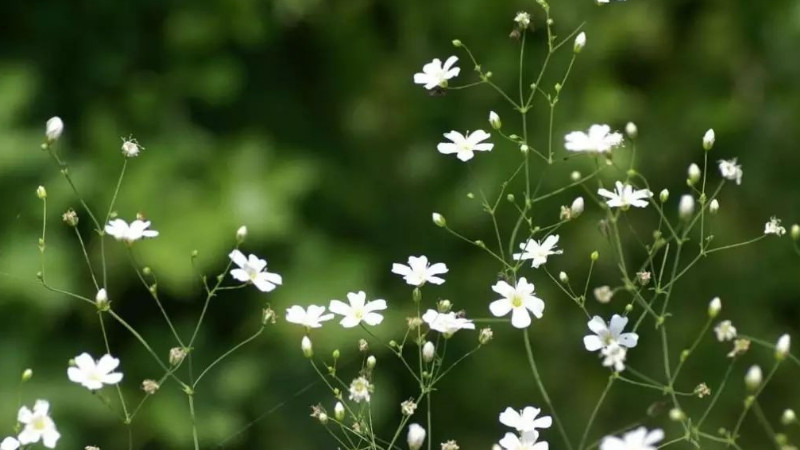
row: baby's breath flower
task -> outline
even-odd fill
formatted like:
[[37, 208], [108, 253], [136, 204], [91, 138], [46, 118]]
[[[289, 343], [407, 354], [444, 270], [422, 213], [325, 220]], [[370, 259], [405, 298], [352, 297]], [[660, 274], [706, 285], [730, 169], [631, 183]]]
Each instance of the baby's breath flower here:
[[248, 230], [246, 226], [242, 225], [237, 229], [236, 234], [236, 241], [240, 244], [244, 242], [248, 234]]
[[149, 379], [145, 379], [142, 383], [142, 390], [146, 392], [148, 395], [152, 395], [156, 393], [160, 386], [155, 380]]
[[343, 404], [340, 401], [335, 404], [334, 409], [334, 416], [338, 421], [342, 421], [345, 417], [345, 408]]
[[479, 342], [481, 345], [485, 345], [489, 343], [493, 338], [493, 332], [491, 328], [487, 327], [482, 329], [481, 329], [479, 333]]
[[181, 347], [172, 347], [169, 352], [169, 360], [170, 364], [174, 366], [180, 364], [186, 356], [186, 350]]
[[780, 237], [786, 233], [786, 229], [781, 225], [781, 220], [773, 216], [765, 225], [764, 231], [764, 235], [774, 234]]
[[544, 441], [538, 441], [539, 433], [535, 431], [530, 431], [532, 432], [523, 433], [520, 437], [513, 433], [506, 433], [504, 437], [499, 442], [500, 448], [507, 450], [547, 450], [549, 447], [548, 443]]
[[370, 400], [370, 395], [374, 388], [367, 378], [362, 376], [354, 379], [351, 383], [349, 389], [349, 399], [357, 403], [364, 401], [369, 402]]
[[235, 249], [228, 255], [232, 262], [238, 266], [230, 271], [231, 276], [238, 281], [245, 283], [251, 283], [259, 290], [263, 292], [269, 292], [275, 289], [277, 286], [282, 284], [282, 279], [281, 275], [267, 271], [267, 261], [259, 258], [251, 253], [247, 258], [239, 249]]
[[418, 405], [415, 403], [413, 398], [409, 398], [409, 399], [402, 402], [400, 406], [401, 406], [401, 413], [405, 416], [409, 416], [413, 415]]
[[502, 125], [501, 119], [500, 118], [498, 114], [493, 111], [490, 111], [489, 118], [489, 122], [492, 128], [496, 130], [497, 130], [501, 129]]
[[144, 148], [140, 146], [136, 140], [132, 138], [123, 139], [123, 143], [121, 148], [123, 155], [127, 158], [132, 158], [137, 156]]
[[613, 292], [609, 286], [605, 285], [597, 287], [593, 290], [594, 296], [597, 301], [604, 304], [610, 302], [613, 296]]
[[[728, 341], [734, 339], [737, 335], [737, 331], [730, 320], [726, 320], [719, 323], [714, 329], [718, 341], [721, 342]], [[709, 309], [709, 315], [711, 315], [712, 307], [710, 304]]]
[[68, 209], [62, 216], [63, 222], [70, 226], [74, 227], [78, 225], [79, 219], [77, 213], [72, 209]]
[[789, 425], [795, 422], [797, 419], [795, 412], [791, 409], [787, 409], [783, 411], [781, 418], [781, 423], [784, 425]]
[[121, 219], [113, 219], [105, 227], [105, 232], [116, 239], [124, 241], [130, 245], [135, 241], [144, 238], [149, 238], [158, 236], [158, 231], [148, 229], [151, 223], [150, 221], [145, 221], [138, 219], [135, 220], [129, 224]]
[[698, 165], [693, 162], [689, 167], [687, 172], [688, 176], [687, 182], [689, 186], [694, 185], [700, 178], [702, 174], [700, 169]]
[[744, 353], [748, 351], [750, 346], [750, 341], [746, 339], [736, 339], [734, 342], [734, 347], [731, 352], [728, 353], [727, 356], [732, 358]]
[[426, 434], [426, 430], [418, 424], [414, 423], [409, 425], [407, 437], [407, 443], [410, 450], [419, 450], [422, 446], [425, 440]]
[[735, 180], [737, 185], [741, 185], [741, 180], [743, 173], [741, 165], [737, 164], [737, 159], [733, 158], [732, 160], [719, 160], [719, 169], [721, 174], [723, 178], [730, 180]]
[[646, 207], [648, 203], [646, 199], [652, 197], [652, 192], [647, 189], [636, 190], [630, 185], [617, 181], [615, 184], [615, 192], [602, 188], [597, 191], [599, 195], [608, 198], [607, 205], [612, 208], [618, 207], [625, 211], [631, 206], [642, 208]]
[[421, 326], [423, 322], [421, 318], [417, 316], [413, 317], [408, 317], [407, 319], [407, 323], [408, 327], [410, 330], [414, 330]]
[[448, 267], [443, 263], [429, 264], [427, 257], [423, 255], [418, 257], [410, 256], [408, 260], [408, 265], [393, 263], [391, 271], [396, 274], [401, 275], [409, 285], [420, 287], [427, 283], [438, 284], [442, 284], [446, 281], [436, 275], [448, 273]]
[[752, 365], [748, 370], [745, 376], [745, 385], [749, 390], [754, 391], [758, 389], [761, 384], [763, 380], [763, 374], [761, 368], [757, 365]]
[[679, 212], [679, 217], [684, 220], [690, 219], [694, 212], [695, 205], [695, 201], [692, 195], [686, 194], [681, 197], [678, 210]]
[[302, 339], [301, 342], [301, 348], [303, 355], [307, 358], [312, 358], [313, 356], [313, 350], [312, 343], [310, 339], [306, 334]]
[[713, 199], [709, 204], [709, 211], [711, 214], [715, 214], [718, 212], [719, 208], [719, 203], [717, 199]]
[[456, 131], [450, 131], [443, 136], [452, 142], [442, 142], [437, 145], [437, 150], [443, 154], [455, 154], [458, 159], [465, 162], [473, 158], [476, 151], [492, 151], [494, 144], [482, 142], [491, 137], [489, 133], [479, 129], [471, 133], [462, 134]]
[[423, 321], [429, 325], [430, 329], [441, 333], [446, 338], [450, 337], [459, 330], [464, 329], [475, 329], [475, 326], [473, 322], [465, 318], [458, 316], [455, 312], [441, 313], [429, 308], [422, 316]]
[[460, 72], [460, 68], [454, 66], [458, 59], [456, 56], [451, 56], [446, 60], [444, 64], [438, 58], [434, 58], [431, 62], [424, 65], [421, 73], [414, 74], [414, 83], [424, 85], [424, 88], [429, 90], [437, 88], [446, 88], [449, 79], [456, 77]]
[[95, 298], [97, 307], [100, 309], [107, 307], [109, 302], [106, 290], [105, 288], [101, 288], [97, 293]]
[[432, 213], [432, 220], [436, 226], [440, 227], [441, 228], [446, 227], [446, 222], [445, 217], [440, 214], [436, 212]]
[[623, 137], [621, 133], [615, 132], [611, 133], [611, 128], [607, 125], [603, 124], [601, 125], [592, 125], [587, 132], [577, 131], [573, 131], [565, 136], [565, 148], [570, 151], [577, 152], [584, 152], [601, 154], [610, 152], [623, 144]]
[[369, 350], [369, 346], [367, 341], [366, 340], [362, 338], [363, 339], [359, 339], [358, 346], [360, 352], [366, 352]]
[[1, 442], [0, 443], [0, 450], [16, 450], [19, 448], [20, 444], [18, 440], [16, 438], [12, 437], [7, 437]]
[[781, 360], [785, 359], [785, 358], [789, 352], [790, 348], [790, 336], [787, 334], [783, 334], [777, 341], [775, 353], [776, 359]]
[[455, 440], [450, 440], [443, 443], [441, 443], [441, 450], [459, 450], [460, 448], [457, 444]]
[[710, 130], [707, 130], [703, 137], [702, 144], [703, 144], [703, 148], [708, 151], [709, 150], [713, 147], [715, 140], [715, 133], [713, 129], [708, 129]]
[[74, 358], [75, 367], [68, 367], [68, 376], [71, 381], [82, 385], [90, 390], [97, 390], [102, 388], [104, 384], [112, 385], [120, 382], [123, 376], [123, 373], [113, 371], [118, 367], [120, 360], [107, 354], [102, 356], [99, 360], [95, 361], [88, 353], [84, 353]]
[[512, 256], [514, 260], [531, 260], [531, 266], [536, 269], [546, 262], [549, 255], [562, 254], [564, 250], [556, 249], [557, 244], [559, 240], [559, 235], [549, 235], [541, 242], [534, 239], [529, 239], [525, 242], [520, 244], [521, 253], [514, 253]]
[[499, 422], [522, 433], [530, 432], [542, 428], [542, 429], [551, 427], [552, 423], [552, 417], [548, 416], [537, 417], [542, 409], [528, 406], [520, 410], [516, 410], [508, 406], [499, 416]]
[[520, 29], [525, 29], [529, 27], [531, 22], [531, 15], [527, 12], [518, 12], [515, 17], [514, 21]]
[[601, 350], [601, 354], [604, 358], [603, 366], [614, 366], [616, 371], [620, 371], [624, 369], [624, 361], [627, 349], [635, 347], [638, 342], [638, 334], [631, 332], [623, 333], [624, 328], [628, 322], [628, 318], [616, 314], [612, 316], [611, 320], [608, 324], [600, 316], [594, 316], [588, 323], [588, 328], [596, 334], [584, 336], [583, 341], [586, 349], [591, 352]]
[[[719, 297], [714, 297], [710, 302], [708, 306], [708, 315], [712, 318], [716, 317], [719, 313], [722, 307], [721, 301]], [[735, 336], [735, 328], [734, 330], [734, 335], [727, 340], [734, 338]], [[719, 332], [718, 334], [718, 340], [719, 338]], [[720, 339], [721, 342], [724, 339]], [[728, 321], [729, 325], [731, 323]], [[721, 324], [717, 326], [719, 327], [721, 325]]]
[[286, 317], [286, 321], [292, 323], [302, 325], [308, 328], [318, 328], [323, 325], [320, 323], [331, 319], [335, 316], [332, 313], [324, 314], [326, 309], [324, 306], [312, 305], [305, 309], [298, 305], [295, 305], [287, 309]]
[[665, 203], [669, 198], [669, 191], [666, 189], [662, 189], [662, 190], [659, 195], [659, 200], [663, 203]]
[[632, 431], [626, 433], [620, 438], [612, 436], [607, 436], [603, 438], [599, 448], [601, 450], [656, 450], [660, 441], [664, 438], [664, 434], [661, 429], [657, 429], [649, 431], [644, 427], [640, 427]]
[[24, 426], [17, 438], [22, 446], [29, 444], [37, 443], [41, 440], [44, 446], [50, 448], [55, 448], [60, 435], [56, 428], [55, 424], [49, 415], [49, 411], [50, 403], [44, 400], [36, 400], [32, 411], [26, 406], [22, 406], [18, 412], [17, 421]]
[[59, 139], [63, 132], [64, 127], [64, 123], [58, 116], [54, 116], [47, 120], [46, 125], [46, 136], [48, 143], [52, 143]]
[[503, 280], [497, 282], [491, 289], [504, 297], [490, 303], [489, 308], [492, 314], [496, 317], [501, 317], [510, 313], [512, 314], [511, 323], [515, 328], [527, 328], [531, 323], [530, 314], [533, 314], [537, 319], [542, 317], [545, 305], [543, 300], [534, 295], [534, 284], [528, 283], [525, 277], [521, 277], [517, 282], [516, 286], [512, 286]]
[[583, 48], [585, 47], [586, 43], [586, 36], [585, 32], [580, 32], [576, 37], [574, 41], [573, 50], [575, 54], [580, 53]]
[[337, 300], [331, 300], [329, 310], [333, 313], [344, 316], [340, 323], [344, 328], [351, 328], [356, 326], [363, 321], [367, 324], [373, 326], [380, 324], [383, 320], [383, 316], [375, 311], [385, 310], [387, 307], [386, 301], [382, 299], [378, 299], [367, 302], [364, 290], [357, 293], [351, 292], [347, 294], [349, 305]]
[[711, 394], [711, 390], [710, 389], [707, 385], [706, 383], [700, 383], [700, 384], [696, 386], [693, 392], [698, 398], [702, 398]]
[[641, 271], [636, 273], [636, 279], [635, 277], [636, 282], [640, 284], [642, 286], [646, 286], [650, 283], [651, 279], [651, 272], [647, 271]]
[[559, 281], [564, 284], [568, 283], [569, 282], [569, 278], [566, 272], [562, 271], [560, 272], [559, 273]]

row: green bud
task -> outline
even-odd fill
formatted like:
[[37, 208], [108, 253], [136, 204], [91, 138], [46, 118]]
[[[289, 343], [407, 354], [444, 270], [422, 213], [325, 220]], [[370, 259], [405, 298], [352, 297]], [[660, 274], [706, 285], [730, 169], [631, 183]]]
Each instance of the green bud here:
[[455, 38], [452, 42], [452, 45], [457, 48], [458, 48], [462, 47], [462, 43], [460, 40], [456, 39]]
[[599, 252], [597, 251], [593, 251], [590, 256], [590, 259], [593, 261], [597, 261], [599, 258]]
[[432, 215], [432, 219], [434, 224], [439, 227], [443, 228], [447, 226], [446, 221], [446, 219], [441, 214], [434, 212]]

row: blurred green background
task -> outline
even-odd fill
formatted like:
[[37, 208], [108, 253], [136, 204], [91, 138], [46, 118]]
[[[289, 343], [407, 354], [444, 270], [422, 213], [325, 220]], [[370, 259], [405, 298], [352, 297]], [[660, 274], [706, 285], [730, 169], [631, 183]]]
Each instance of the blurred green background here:
[[[422, 253], [451, 267], [445, 286], [424, 288], [426, 305], [447, 297], [471, 316], [486, 317], [498, 268], [490, 258], [430, 224], [430, 212], [439, 210], [456, 229], [475, 239], [492, 240], [491, 221], [466, 194], [480, 187], [492, 196], [517, 162], [517, 149], [497, 138], [495, 151], [465, 164], [435, 152], [443, 131], [485, 128], [488, 110], [498, 111], [508, 132], [520, 132], [513, 111], [485, 86], [431, 98], [411, 77], [432, 57], [460, 56], [458, 85], [475, 79], [470, 63], [449, 44], [455, 37], [467, 44], [502, 88], [515, 90], [518, 42], [508, 38], [517, 10], [533, 12], [535, 33], [530, 34], [526, 74], [536, 74], [543, 54], [543, 14], [533, 1], [442, 0], [438, 1], [322, 0], [68, 1], [0, 1], [0, 186], [5, 193], [0, 238], [0, 330], [0, 426], [11, 435], [17, 404], [19, 374], [29, 366], [36, 373], [21, 393], [25, 404], [47, 397], [62, 436], [58, 448], [126, 448], [114, 390], [102, 390], [115, 412], [66, 378], [67, 360], [84, 351], [97, 355], [104, 351], [95, 311], [76, 300], [47, 292], [35, 282], [42, 206], [33, 193], [40, 183], [48, 188], [47, 270], [52, 285], [93, 297], [94, 293], [74, 234], [59, 222], [62, 211], [80, 205], [46, 153], [39, 150], [46, 119], [59, 114], [67, 128], [57, 146], [91, 207], [105, 211], [122, 164], [120, 137], [135, 136], [146, 149], [129, 166], [116, 209], [126, 220], [144, 212], [161, 236], [136, 245], [137, 256], [157, 274], [166, 307], [184, 335], [190, 331], [202, 305], [202, 290], [189, 258], [197, 250], [199, 268], [212, 277], [223, 268], [238, 226], [245, 223], [251, 232], [243, 250], [268, 258], [270, 270], [283, 274], [284, 285], [268, 296], [248, 288], [215, 298], [195, 352], [195, 371], [258, 328], [262, 307], [268, 302], [280, 315], [291, 304], [325, 303], [357, 289], [388, 300], [392, 311], [377, 334], [387, 339], [400, 336], [411, 305], [409, 288], [389, 271], [391, 264]], [[738, 157], [744, 168], [744, 184], [723, 190], [719, 215], [710, 222], [716, 243], [738, 242], [759, 235], [768, 216], [779, 215], [787, 226], [798, 219], [800, 114], [800, 3], [788, 0], [632, 0], [599, 7], [590, 0], [557, 0], [551, 5], [557, 33], [564, 37], [583, 22], [588, 38], [555, 112], [554, 140], [560, 158], [564, 133], [606, 121], [620, 130], [629, 119], [639, 125], [638, 166], [656, 190], [669, 187], [675, 209], [689, 163], [702, 161], [701, 137], [708, 127], [718, 132], [711, 160]], [[334, 448], [325, 431], [309, 417], [309, 404], [334, 405], [299, 351], [301, 329], [281, 322], [212, 372], [196, 393], [202, 448]], [[707, 301], [718, 295], [739, 331], [772, 340], [800, 328], [798, 261], [788, 236], [709, 257], [676, 286], [670, 330], [673, 362], [705, 322]], [[526, 365], [519, 332], [497, 324], [494, 343], [458, 368], [434, 396], [434, 443], [454, 438], [465, 448], [488, 448], [505, 433], [496, 416], [507, 406], [543, 405]], [[540, 368], [565, 425], [577, 439], [609, 373], [582, 346], [585, 318], [541, 271], [527, 273], [548, 305], [543, 319], [531, 331]], [[109, 242], [109, 291], [113, 307], [143, 333], [162, 356], [174, 345], [156, 308], [132, 270], [121, 244]], [[192, 448], [186, 397], [169, 382], [144, 407], [133, 423], [134, 449]], [[561, 230], [563, 254], [547, 263], [553, 273], [563, 270], [581, 284], [593, 249], [602, 255], [591, 286], [619, 283], [609, 247], [596, 226], [603, 212], [590, 203], [584, 216]], [[390, 355], [379, 351], [374, 403], [376, 425], [388, 435], [399, 417], [398, 403], [416, 392]], [[108, 337], [126, 375], [121, 386], [132, 403], [141, 398], [140, 381], [162, 375], [144, 350], [124, 329], [111, 324]], [[614, 391], [600, 415], [593, 438], [643, 417], [650, 405], [664, 400], [658, 392], [624, 386]], [[678, 384], [685, 391], [704, 381], [714, 390], [725, 368], [728, 346], [714, 342], [710, 332]], [[745, 394], [742, 379], [748, 364], [772, 365], [771, 351], [752, 351], [737, 365], [729, 392], [707, 428], [732, 427]], [[773, 426], [785, 407], [800, 408], [797, 368], [786, 366], [764, 394], [762, 405]], [[362, 333], [329, 326], [315, 333], [318, 356], [340, 347], [344, 363], [357, 359], [356, 342]], [[628, 354], [631, 365], [661, 378], [660, 353], [652, 326], [643, 327], [640, 347]], [[560, 164], [543, 182], [542, 190], [562, 186], [570, 170], [592, 170], [588, 160]], [[541, 103], [530, 115], [532, 143], [545, 147], [548, 109]], [[541, 204], [536, 219], [548, 225], [579, 190]], [[750, 416], [743, 448], [767, 448], [767, 437]], [[677, 437], [680, 429], [662, 412], [644, 422]], [[603, 305], [591, 302], [589, 309], [606, 317], [623, 309], [626, 298]], [[551, 86], [567, 66], [569, 49], [555, 58], [546, 86]], [[457, 334], [447, 352], [472, 348], [475, 335]], [[96, 258], [100, 249], [83, 214], [80, 228]], [[645, 211], [638, 229], [645, 238], [652, 230], [655, 211]], [[553, 449], [563, 448], [555, 429], [544, 432]], [[709, 398], [684, 402], [690, 412], [701, 411]], [[629, 260], [641, 261], [642, 250], [630, 246]]]

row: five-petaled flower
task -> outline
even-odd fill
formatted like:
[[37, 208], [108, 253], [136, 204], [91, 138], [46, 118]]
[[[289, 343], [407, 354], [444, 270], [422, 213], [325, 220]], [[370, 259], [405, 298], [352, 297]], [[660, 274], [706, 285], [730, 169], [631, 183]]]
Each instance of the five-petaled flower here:
[[447, 339], [460, 329], [475, 329], [475, 326], [473, 322], [463, 317], [461, 317], [454, 312], [440, 313], [434, 309], [429, 309], [422, 315], [422, 320], [429, 325], [430, 329], [442, 333]]
[[462, 134], [456, 131], [450, 131], [443, 136], [452, 142], [440, 142], [437, 147], [438, 151], [443, 154], [455, 154], [458, 159], [462, 161], [467, 161], [473, 158], [475, 151], [492, 151], [494, 144], [486, 142], [482, 142], [492, 136], [488, 133], [480, 129], [470, 133]]
[[533, 239], [529, 239], [525, 242], [520, 244], [521, 253], [516, 253], [512, 255], [514, 260], [531, 260], [531, 264], [533, 268], [537, 268], [546, 262], [549, 255], [562, 254], [563, 250], [555, 248], [559, 240], [559, 235], [549, 235], [541, 242]]
[[657, 444], [663, 439], [664, 435], [662, 429], [657, 429], [649, 431], [644, 427], [640, 427], [632, 431], [626, 433], [620, 438], [613, 436], [608, 436], [603, 439], [600, 445], [600, 450], [657, 450]]
[[158, 231], [148, 229], [151, 223], [150, 221], [145, 221], [137, 219], [129, 224], [121, 219], [113, 219], [105, 227], [105, 232], [113, 237], [117, 240], [121, 240], [131, 244], [135, 241], [144, 238], [149, 238], [158, 236]]
[[99, 360], [95, 361], [88, 353], [83, 353], [74, 358], [75, 366], [69, 367], [67, 373], [70, 380], [83, 386], [90, 390], [97, 390], [102, 388], [104, 384], [112, 385], [120, 382], [123, 376], [123, 373], [113, 371], [119, 366], [120, 360], [108, 354], [102, 356]]
[[334, 314], [324, 314], [326, 309], [325, 306], [311, 305], [306, 309], [297, 305], [295, 305], [287, 309], [286, 318], [287, 322], [298, 324], [310, 328], [318, 328], [322, 326], [321, 322], [329, 320], [333, 318]]
[[585, 347], [588, 351], [594, 351], [601, 350], [601, 354], [604, 358], [603, 365], [608, 367], [613, 366], [617, 372], [624, 370], [624, 361], [627, 349], [635, 347], [638, 342], [638, 335], [632, 332], [624, 333], [622, 332], [628, 321], [629, 318], [614, 314], [608, 324], [600, 316], [594, 316], [588, 323], [588, 328], [596, 334], [585, 336], [583, 339]]
[[351, 292], [347, 294], [349, 305], [339, 300], [331, 300], [329, 310], [334, 313], [344, 316], [340, 323], [343, 327], [348, 328], [354, 327], [363, 321], [367, 324], [374, 326], [379, 324], [383, 321], [383, 316], [375, 311], [385, 310], [387, 307], [386, 301], [382, 299], [378, 299], [367, 302], [364, 290], [357, 293]]
[[526, 279], [523, 277], [517, 281], [516, 286], [512, 286], [505, 281], [501, 280], [492, 286], [492, 290], [504, 297], [490, 303], [489, 308], [492, 314], [496, 317], [501, 317], [506, 315], [510, 312], [512, 313], [511, 322], [513, 326], [519, 329], [529, 327], [531, 323], [530, 312], [537, 318], [542, 318], [545, 305], [543, 300], [533, 295], [535, 289], [533, 283], [528, 283]]
[[536, 430], [538, 428], [549, 428], [552, 424], [552, 418], [548, 416], [537, 417], [542, 409], [528, 406], [523, 409], [518, 411], [508, 406], [499, 416], [500, 423], [516, 430], [521, 433], [524, 433]]
[[424, 65], [421, 73], [414, 74], [414, 83], [424, 85], [424, 88], [430, 90], [439, 87], [443, 88], [447, 86], [447, 81], [452, 78], [456, 77], [460, 72], [460, 68], [452, 66], [459, 60], [456, 56], [450, 56], [443, 65], [440, 59], [435, 58], [430, 62]]
[[544, 441], [538, 442], [539, 433], [535, 431], [531, 431], [518, 436], [512, 433], [506, 433], [504, 437], [499, 441], [499, 445], [506, 450], [548, 450], [549, 446], [547, 442]]
[[642, 208], [648, 206], [648, 199], [653, 195], [651, 191], [647, 189], [636, 190], [630, 185], [617, 181], [615, 184], [615, 192], [602, 188], [598, 190], [598, 194], [609, 199], [606, 204], [610, 207], [618, 207], [623, 210], [627, 210], [631, 206]]
[[611, 128], [607, 125], [602, 125], [592, 125], [586, 133], [581, 131], [573, 131], [565, 136], [565, 148], [570, 151], [579, 152], [602, 153], [608, 153], [613, 149], [623, 144], [623, 135], [618, 132], [611, 132]]
[[410, 285], [421, 287], [427, 282], [438, 285], [443, 284], [445, 280], [437, 276], [448, 272], [447, 266], [443, 263], [429, 264], [427, 256], [410, 256], [408, 260], [408, 265], [394, 263], [391, 270], [392, 272], [403, 276], [405, 281]]
[[41, 441], [45, 447], [51, 448], [55, 448], [60, 435], [56, 428], [55, 424], [49, 415], [49, 402], [42, 400], [36, 400], [32, 412], [28, 407], [23, 406], [19, 409], [17, 418], [18, 422], [24, 426], [18, 437], [19, 443], [22, 445], [32, 444]]
[[723, 178], [730, 180], [735, 180], [736, 184], [739, 185], [741, 184], [741, 179], [743, 174], [742, 170], [741, 165], [737, 164], [737, 160], [738, 159], [734, 158], [730, 160], [719, 160], [719, 169], [721, 174]]
[[247, 258], [239, 249], [235, 249], [229, 254], [229, 258], [239, 267], [230, 271], [231, 276], [237, 280], [243, 282], [251, 283], [258, 289], [263, 292], [269, 292], [275, 289], [277, 286], [282, 284], [282, 277], [278, 274], [266, 271], [267, 261], [259, 258], [255, 255], [251, 254]]

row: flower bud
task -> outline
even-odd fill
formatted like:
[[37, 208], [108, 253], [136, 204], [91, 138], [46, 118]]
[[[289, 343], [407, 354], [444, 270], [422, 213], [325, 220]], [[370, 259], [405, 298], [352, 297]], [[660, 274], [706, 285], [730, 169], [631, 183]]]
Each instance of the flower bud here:
[[323, 412], [320, 412], [317, 416], [317, 418], [322, 425], [326, 425], [328, 420], [328, 416], [327, 413]]
[[630, 139], [635, 139], [638, 135], [638, 128], [635, 123], [631, 122], [626, 123], [625, 131], [626, 133]]
[[335, 404], [334, 411], [334, 416], [336, 420], [341, 422], [345, 417], [345, 410], [344, 406], [342, 402], [338, 402]]
[[790, 336], [787, 334], [783, 334], [778, 340], [776, 346], [776, 351], [775, 355], [776, 359], [780, 361], [784, 359], [789, 352], [790, 348]]
[[493, 331], [488, 327], [480, 330], [479, 335], [479, 342], [482, 346], [487, 344], [492, 340], [493, 336]]
[[529, 151], [529, 146], [526, 144], [521, 144], [519, 148], [522, 154], [527, 154]]
[[36, 194], [38, 198], [42, 200], [47, 198], [47, 194], [46, 189], [42, 186], [38, 186], [38, 187], [36, 190]]
[[567, 274], [563, 271], [562, 270], [559, 274], [559, 278], [560, 282], [565, 284], [569, 282], [569, 278]]
[[24, 382], [25, 382], [31, 379], [33, 375], [33, 373], [32, 369], [28, 368], [24, 370], [21, 377], [21, 381]]
[[715, 142], [715, 133], [713, 129], [710, 129], [704, 134], [703, 139], [703, 148], [707, 151], [711, 150]]
[[571, 181], [576, 182], [580, 180], [581, 178], [581, 173], [577, 171], [573, 171], [572, 173], [571, 171], [570, 177]]
[[580, 215], [584, 210], [584, 199], [581, 197], [576, 197], [573, 201], [570, 207], [570, 217], [574, 219]]
[[687, 182], [690, 186], [695, 184], [700, 178], [702, 174], [698, 165], [692, 162], [688, 169], [688, 178]]
[[430, 341], [426, 341], [423, 346], [422, 351], [422, 355], [423, 359], [426, 363], [430, 363], [434, 359], [435, 353], [435, 349], [434, 344]]
[[437, 304], [437, 309], [439, 313], [447, 313], [451, 311], [452, 307], [452, 303], [450, 300], [446, 299], [441, 299]]
[[781, 417], [781, 423], [784, 425], [789, 425], [795, 422], [797, 419], [795, 412], [791, 409], [785, 409]]
[[681, 197], [678, 210], [680, 219], [688, 220], [693, 215], [695, 206], [695, 202], [693, 196], [686, 194]]
[[719, 208], [719, 203], [717, 199], [714, 199], [710, 202], [709, 207], [709, 211], [711, 214], [715, 214], [718, 212]]
[[423, 427], [418, 424], [414, 423], [409, 426], [408, 430], [407, 441], [409, 450], [419, 450], [422, 446], [425, 440], [426, 435], [426, 431]]
[[748, 370], [745, 376], [745, 385], [749, 390], [754, 391], [758, 389], [762, 382], [763, 376], [761, 368], [757, 365], [752, 365]]
[[48, 143], [52, 143], [59, 139], [63, 132], [64, 126], [63, 122], [58, 116], [54, 116], [46, 122], [46, 136]]
[[573, 49], [575, 54], [576, 54], [580, 53], [583, 48], [585, 47], [586, 43], [586, 36], [585, 32], [580, 32], [575, 39]]
[[669, 418], [674, 421], [677, 422], [681, 422], [686, 419], [686, 416], [684, 412], [678, 408], [674, 408], [669, 411]]
[[461, 47], [462, 46], [462, 42], [460, 40], [456, 39], [455, 39], [453, 40], [452, 41], [452, 45], [457, 48]]
[[248, 232], [248, 230], [246, 226], [242, 225], [237, 230], [236, 234], [236, 238], [237, 242], [241, 244], [242, 243], [244, 242], [247, 236]]
[[303, 355], [307, 358], [312, 358], [313, 356], [313, 352], [312, 343], [309, 337], [307, 335], [302, 338], [301, 343], [301, 349], [303, 353]]
[[96, 294], [95, 301], [96, 299], [96, 305], [98, 309], [103, 310], [107, 309], [109, 301], [108, 300], [107, 292], [105, 288], [101, 288]]
[[502, 125], [502, 123], [498, 114], [493, 111], [491, 111], [489, 115], [489, 122], [493, 129], [497, 130], [501, 129]]
[[593, 261], [597, 261], [599, 258], [599, 252], [597, 251], [593, 251], [590, 256], [590, 259]]
[[718, 297], [714, 297], [710, 302], [708, 306], [708, 314], [710, 318], [715, 318], [719, 313], [722, 307], [720, 298]]
[[793, 224], [791, 228], [790, 234], [793, 240], [798, 240], [800, 237], [800, 225], [796, 224]]
[[368, 370], [372, 370], [376, 366], [376, 362], [377, 362], [375, 355], [371, 355], [367, 358], [366, 362], [366, 366]]
[[660, 192], [659, 197], [660, 201], [663, 203], [664, 203], [668, 200], [669, 196], [669, 191], [666, 189], [664, 189]]
[[446, 227], [446, 222], [445, 218], [441, 214], [434, 212], [432, 216], [433, 223], [437, 226], [442, 228]]

